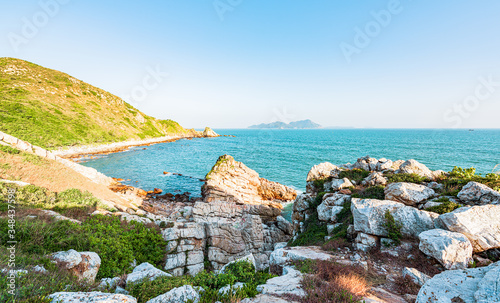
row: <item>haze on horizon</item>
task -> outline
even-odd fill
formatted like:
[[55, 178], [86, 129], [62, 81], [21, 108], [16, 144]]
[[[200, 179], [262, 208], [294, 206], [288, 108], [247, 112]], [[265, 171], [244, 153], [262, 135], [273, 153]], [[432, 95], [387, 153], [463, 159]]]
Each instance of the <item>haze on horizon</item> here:
[[320, 1], [293, 3], [289, 1], [238, 0], [182, 1], [119, 1], [26, 0], [0, 2], [0, 19], [1, 56], [19, 58], [50, 68], [62, 71], [121, 97], [145, 113], [159, 118], [176, 120], [186, 127], [245, 128], [251, 125], [279, 121], [287, 122], [309, 119], [324, 126], [391, 128], [500, 128], [500, 41], [497, 37], [500, 29], [500, 2], [491, 0], [477, 2], [444, 0], [439, 2], [402, 0], [370, 1]]

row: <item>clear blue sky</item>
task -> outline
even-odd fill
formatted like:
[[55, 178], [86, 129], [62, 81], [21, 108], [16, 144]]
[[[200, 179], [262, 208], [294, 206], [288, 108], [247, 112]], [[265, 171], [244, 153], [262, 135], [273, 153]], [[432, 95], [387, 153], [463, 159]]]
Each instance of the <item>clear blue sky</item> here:
[[[49, 12], [56, 11], [45, 20], [41, 3], [52, 3], [57, 0], [25, 1], [1, 0], [0, 5], [0, 56], [16, 57], [62, 71], [122, 97], [149, 115], [177, 120], [185, 127], [237, 128], [264, 122], [309, 119], [326, 126], [413, 128], [427, 127], [500, 128], [500, 1], [470, 1], [458, 0], [428, 1], [365, 1], [217, 0], [195, 1], [189, 0], [135, 1], [59, 0], [66, 3], [50, 7]], [[146, 91], [143, 81], [149, 75], [148, 68], [158, 68], [169, 76], [157, 83], [148, 78]], [[38, 23], [36, 35], [23, 33], [26, 20]], [[13, 43], [13, 35], [24, 40]]]

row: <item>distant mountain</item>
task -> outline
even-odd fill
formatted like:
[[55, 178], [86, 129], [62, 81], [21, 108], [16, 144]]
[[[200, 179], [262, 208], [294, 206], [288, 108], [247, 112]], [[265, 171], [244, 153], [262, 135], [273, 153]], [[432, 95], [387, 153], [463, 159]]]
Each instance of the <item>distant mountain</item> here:
[[264, 123], [250, 126], [249, 128], [254, 129], [308, 129], [321, 128], [322, 126], [308, 119], [304, 120], [292, 122], [287, 124], [287, 123], [282, 122], [278, 121], [270, 123]]

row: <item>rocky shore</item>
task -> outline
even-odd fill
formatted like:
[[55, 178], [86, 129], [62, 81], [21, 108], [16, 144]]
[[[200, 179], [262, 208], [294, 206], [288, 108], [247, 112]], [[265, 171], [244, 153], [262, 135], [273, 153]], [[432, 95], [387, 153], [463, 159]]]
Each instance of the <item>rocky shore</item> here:
[[171, 142], [181, 139], [202, 138], [218, 137], [221, 136], [208, 127], [203, 131], [194, 131], [194, 135], [193, 133], [180, 134], [140, 140], [132, 140], [112, 143], [104, 144], [69, 147], [59, 148], [50, 152], [55, 155], [64, 158], [77, 158], [88, 155], [106, 154], [118, 152], [127, 150], [132, 147], [139, 146], [147, 146], [160, 143]]

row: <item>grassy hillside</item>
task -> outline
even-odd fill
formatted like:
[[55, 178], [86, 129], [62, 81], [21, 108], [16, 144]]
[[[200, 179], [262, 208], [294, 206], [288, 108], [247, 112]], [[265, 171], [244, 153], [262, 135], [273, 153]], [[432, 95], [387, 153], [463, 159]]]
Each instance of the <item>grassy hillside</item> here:
[[0, 58], [0, 130], [36, 145], [47, 148], [96, 143], [104, 143], [134, 139], [141, 139], [172, 134], [196, 134], [195, 130], [186, 130], [176, 122], [171, 120], [159, 120], [142, 113], [115, 95], [81, 81], [64, 73], [46, 68], [23, 60], [11, 58]]

